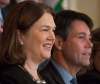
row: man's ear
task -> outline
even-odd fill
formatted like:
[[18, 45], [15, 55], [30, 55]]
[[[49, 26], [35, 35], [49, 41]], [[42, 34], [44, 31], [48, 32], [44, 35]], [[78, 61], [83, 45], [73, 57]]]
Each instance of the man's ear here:
[[24, 44], [23, 39], [23, 33], [22, 35], [18, 29], [17, 31], [17, 35], [18, 43], [19, 41], [20, 45], [23, 45]]
[[56, 49], [58, 50], [62, 50], [63, 43], [63, 39], [59, 36], [56, 36], [55, 43], [56, 44], [54, 44]]

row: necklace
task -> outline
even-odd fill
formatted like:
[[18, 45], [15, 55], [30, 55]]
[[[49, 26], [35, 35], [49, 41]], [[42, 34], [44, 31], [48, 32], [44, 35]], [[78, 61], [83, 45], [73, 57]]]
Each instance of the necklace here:
[[35, 82], [38, 84], [46, 84], [46, 81], [44, 80], [36, 80]]
[[44, 80], [38, 80], [40, 79], [36, 80], [25, 68], [20, 65], [17, 66], [22, 69], [26, 74], [27, 72], [36, 83], [37, 84], [46, 84], [46, 81]]

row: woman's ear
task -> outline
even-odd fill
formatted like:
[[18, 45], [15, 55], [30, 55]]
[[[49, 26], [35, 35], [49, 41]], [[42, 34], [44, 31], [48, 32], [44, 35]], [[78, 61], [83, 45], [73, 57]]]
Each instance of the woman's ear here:
[[23, 45], [24, 44], [23, 39], [23, 33], [22, 35], [18, 29], [17, 31], [17, 35], [18, 43], [19, 41], [20, 45]]
[[58, 50], [62, 50], [63, 43], [63, 39], [59, 36], [56, 36], [55, 43], [56, 44], [54, 44], [56, 49]]

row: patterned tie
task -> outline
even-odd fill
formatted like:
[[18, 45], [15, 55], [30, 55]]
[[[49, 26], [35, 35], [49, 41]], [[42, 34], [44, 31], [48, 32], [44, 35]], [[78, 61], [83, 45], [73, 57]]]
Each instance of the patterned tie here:
[[71, 81], [69, 82], [72, 84], [77, 84], [77, 79], [73, 77]]
[[2, 14], [0, 9], [0, 33], [4, 32], [3, 31], [3, 19]]

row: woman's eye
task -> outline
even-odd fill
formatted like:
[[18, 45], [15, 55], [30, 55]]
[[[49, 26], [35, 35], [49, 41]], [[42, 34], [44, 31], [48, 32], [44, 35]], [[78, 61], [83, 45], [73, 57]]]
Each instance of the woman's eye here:
[[43, 31], [55, 31], [55, 28], [50, 27], [46, 26], [47, 27], [43, 27], [42, 30]]
[[49, 29], [49, 27], [47, 26], [43, 26], [42, 29], [42, 31], [48, 31]]

